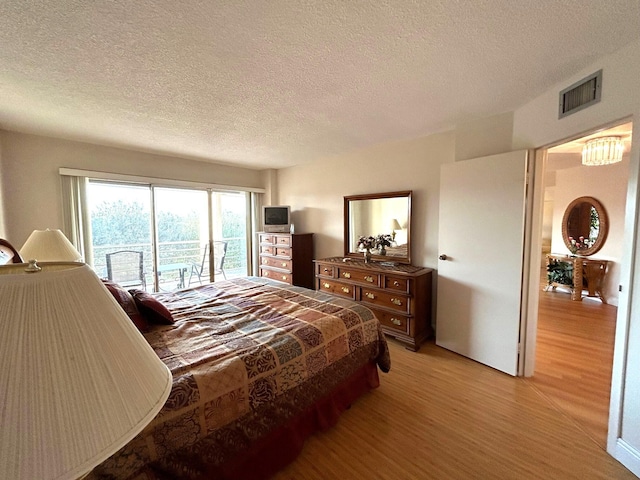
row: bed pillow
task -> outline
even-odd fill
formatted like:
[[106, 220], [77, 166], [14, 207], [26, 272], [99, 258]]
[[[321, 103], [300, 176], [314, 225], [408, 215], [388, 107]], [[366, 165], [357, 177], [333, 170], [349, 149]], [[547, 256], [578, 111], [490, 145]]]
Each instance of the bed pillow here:
[[149, 323], [170, 325], [174, 323], [174, 320], [170, 312], [161, 302], [145, 291], [135, 289], [128, 291], [132, 295], [139, 310]]
[[148, 331], [149, 326], [147, 321], [139, 311], [132, 295], [125, 289], [116, 283], [108, 280], [102, 280], [106, 287], [132, 321], [141, 333]]

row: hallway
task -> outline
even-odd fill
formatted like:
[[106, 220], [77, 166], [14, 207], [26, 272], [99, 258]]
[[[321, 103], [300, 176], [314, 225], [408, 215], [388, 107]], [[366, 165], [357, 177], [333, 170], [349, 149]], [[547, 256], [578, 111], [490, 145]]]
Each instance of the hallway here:
[[571, 300], [567, 289], [540, 291], [536, 360], [534, 376], [527, 380], [565, 413], [601, 447], [606, 448], [614, 341], [617, 307], [603, 304], [597, 299], [586, 298], [579, 302]]

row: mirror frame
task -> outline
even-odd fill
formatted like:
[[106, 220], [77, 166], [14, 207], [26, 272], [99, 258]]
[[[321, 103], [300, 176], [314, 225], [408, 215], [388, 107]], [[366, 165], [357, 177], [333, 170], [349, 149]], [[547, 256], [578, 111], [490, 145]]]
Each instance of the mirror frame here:
[[566, 247], [569, 249], [570, 245], [569, 237], [567, 227], [569, 216], [575, 206], [581, 203], [590, 203], [595, 208], [598, 215], [599, 223], [599, 232], [598, 237], [593, 245], [586, 249], [579, 250], [577, 254], [585, 256], [591, 255], [599, 251], [602, 247], [607, 237], [609, 225], [607, 215], [605, 209], [599, 201], [593, 197], [584, 196], [574, 199], [568, 206], [564, 213], [562, 221], [562, 236]]
[[411, 216], [412, 190], [403, 191], [380, 193], [344, 196], [344, 257], [358, 258], [362, 259], [364, 255], [360, 252], [351, 252], [349, 248], [350, 231], [349, 233], [350, 205], [351, 201], [406, 197], [408, 205], [407, 218], [407, 254], [405, 257], [387, 256], [372, 254], [372, 261], [392, 262], [402, 264], [411, 264], [411, 225], [412, 221]]

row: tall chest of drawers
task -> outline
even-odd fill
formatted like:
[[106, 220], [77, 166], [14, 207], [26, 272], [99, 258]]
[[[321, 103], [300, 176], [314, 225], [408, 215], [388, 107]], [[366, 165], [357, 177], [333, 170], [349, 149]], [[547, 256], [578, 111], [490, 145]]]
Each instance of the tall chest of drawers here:
[[417, 350], [422, 342], [432, 335], [431, 316], [432, 269], [402, 264], [390, 265], [379, 262], [366, 263], [362, 260], [348, 259], [341, 257], [333, 257], [315, 260], [316, 289], [362, 302], [373, 311], [381, 322], [383, 331], [388, 335], [404, 343], [412, 350]]
[[269, 233], [259, 232], [258, 236], [259, 244], [259, 276], [264, 277], [294, 285], [314, 289], [313, 255], [313, 233], [298, 234], [278, 233]]

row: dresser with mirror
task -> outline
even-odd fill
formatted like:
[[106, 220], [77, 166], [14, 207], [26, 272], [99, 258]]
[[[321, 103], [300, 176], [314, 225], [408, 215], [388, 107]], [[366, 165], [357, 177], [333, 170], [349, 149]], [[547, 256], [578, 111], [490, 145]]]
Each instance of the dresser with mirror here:
[[[432, 335], [431, 319], [432, 301], [432, 269], [411, 265], [411, 191], [402, 191], [375, 194], [344, 196], [344, 256], [326, 258], [315, 260], [316, 289], [363, 303], [373, 311], [380, 321], [385, 334], [401, 342], [408, 348], [415, 351], [419, 349], [421, 343]], [[390, 245], [372, 249], [370, 260], [366, 260], [360, 244], [360, 237], [375, 237], [384, 236]]]

